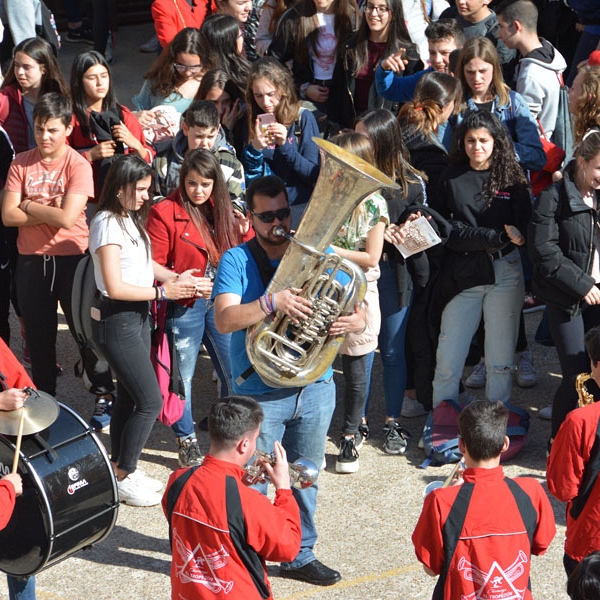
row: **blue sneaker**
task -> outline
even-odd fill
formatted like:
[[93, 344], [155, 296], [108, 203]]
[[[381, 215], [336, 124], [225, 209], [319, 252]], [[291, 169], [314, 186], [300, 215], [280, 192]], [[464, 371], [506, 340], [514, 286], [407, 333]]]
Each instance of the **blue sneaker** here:
[[90, 425], [96, 432], [109, 431], [112, 410], [113, 402], [105, 398], [98, 397], [95, 401], [95, 406], [93, 414], [90, 420]]

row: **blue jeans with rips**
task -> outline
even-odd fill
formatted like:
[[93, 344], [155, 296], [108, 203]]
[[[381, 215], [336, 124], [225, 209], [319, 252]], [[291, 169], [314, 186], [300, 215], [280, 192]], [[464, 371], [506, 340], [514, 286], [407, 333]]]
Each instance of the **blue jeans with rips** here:
[[214, 309], [206, 299], [197, 299], [192, 307], [187, 307], [175, 302], [169, 302], [166, 324], [166, 330], [170, 340], [174, 342], [176, 348], [178, 365], [185, 390], [185, 404], [183, 416], [171, 427], [178, 438], [183, 439], [195, 437], [192, 409], [192, 381], [201, 344], [205, 345], [221, 383], [220, 397], [232, 395], [231, 376], [231, 365], [229, 351], [231, 334], [221, 334], [217, 329], [214, 322]]
[[[256, 448], [265, 452], [272, 452], [276, 440], [280, 441], [286, 450], [288, 462], [292, 463], [302, 456], [312, 460], [318, 469], [322, 466], [325, 454], [326, 437], [336, 402], [336, 389], [334, 381], [331, 379], [321, 380], [302, 388], [275, 389], [269, 393], [253, 397], [260, 403], [264, 416]], [[293, 492], [300, 509], [302, 532], [301, 549], [294, 561], [280, 565], [284, 569], [294, 569], [299, 568], [315, 560], [313, 549], [317, 539], [317, 532], [314, 520], [318, 490], [318, 479], [311, 487], [301, 490], [293, 488]], [[256, 487], [263, 493], [266, 493], [266, 483]]]
[[483, 313], [485, 329], [486, 397], [490, 401], [509, 402], [512, 388], [512, 370], [520, 316], [524, 293], [524, 282], [520, 255], [517, 249], [505, 256], [493, 261], [495, 284], [476, 286], [465, 290], [454, 297], [444, 308], [436, 357], [436, 366], [433, 384], [433, 408], [437, 406], [444, 400], [458, 400], [460, 381], [472, 338], [477, 330]]

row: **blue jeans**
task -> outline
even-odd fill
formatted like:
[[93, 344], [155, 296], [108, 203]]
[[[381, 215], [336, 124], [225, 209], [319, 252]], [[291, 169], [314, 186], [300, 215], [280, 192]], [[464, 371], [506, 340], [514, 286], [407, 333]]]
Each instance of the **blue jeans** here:
[[192, 379], [194, 375], [198, 355], [201, 344], [205, 345], [221, 383], [220, 397], [232, 395], [231, 378], [231, 366], [229, 352], [230, 341], [231, 335], [218, 332], [214, 322], [214, 308], [208, 309], [208, 301], [204, 299], [197, 299], [192, 307], [187, 307], [175, 302], [169, 302], [166, 325], [166, 330], [170, 340], [174, 339], [177, 355], [178, 366], [185, 390], [185, 406], [183, 415], [172, 427], [176, 436], [183, 439], [195, 437], [194, 424], [192, 413]]
[[394, 261], [380, 261], [381, 276], [378, 281], [379, 297], [381, 316], [381, 327], [378, 342], [383, 365], [383, 377], [386, 412], [386, 416], [398, 418], [400, 414], [407, 381], [407, 371], [405, 349], [405, 340], [410, 306], [398, 307], [398, 300], [399, 294]]
[[[302, 388], [277, 389], [263, 395], [253, 397], [260, 403], [264, 416], [256, 448], [265, 452], [272, 452], [276, 440], [281, 441], [287, 453], [287, 458], [290, 463], [303, 456], [313, 461], [318, 470], [321, 466], [325, 455], [326, 438], [336, 401], [336, 390], [334, 380], [331, 378], [324, 381], [319, 381]], [[293, 492], [300, 509], [302, 532], [301, 549], [295, 560], [289, 563], [282, 563], [283, 568], [293, 569], [301, 567], [315, 560], [313, 549], [317, 539], [317, 532], [314, 520], [318, 489], [318, 479], [311, 487], [301, 490], [293, 488]], [[256, 486], [261, 492], [266, 493], [267, 485]]]
[[520, 255], [517, 249], [506, 256], [493, 261], [495, 283], [470, 288], [458, 294], [447, 304], [443, 312], [436, 358], [436, 366], [433, 384], [433, 408], [446, 399], [458, 400], [460, 381], [471, 341], [479, 325], [482, 313], [485, 327], [485, 359], [487, 372], [486, 385], [486, 398], [491, 401], [501, 401], [505, 403], [510, 400], [512, 385], [512, 370], [520, 315], [524, 293], [524, 286]]
[[25, 577], [18, 577], [10, 575], [7, 575], [7, 582], [9, 593], [9, 600], [36, 600], [35, 587], [35, 576]]

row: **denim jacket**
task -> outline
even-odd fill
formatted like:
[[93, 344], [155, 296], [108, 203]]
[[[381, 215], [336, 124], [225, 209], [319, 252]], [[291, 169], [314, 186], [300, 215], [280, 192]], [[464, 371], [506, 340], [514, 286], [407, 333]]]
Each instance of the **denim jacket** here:
[[[498, 105], [498, 97], [494, 98], [492, 111], [504, 124], [513, 142], [517, 160], [523, 168], [533, 171], [540, 171], [546, 163], [547, 158], [541, 143], [537, 125], [524, 98], [518, 93], [511, 90], [509, 103], [504, 105]], [[477, 104], [469, 97], [466, 104], [468, 109], [478, 110]], [[453, 124], [449, 120], [448, 127], [458, 126], [464, 116], [460, 113]]]

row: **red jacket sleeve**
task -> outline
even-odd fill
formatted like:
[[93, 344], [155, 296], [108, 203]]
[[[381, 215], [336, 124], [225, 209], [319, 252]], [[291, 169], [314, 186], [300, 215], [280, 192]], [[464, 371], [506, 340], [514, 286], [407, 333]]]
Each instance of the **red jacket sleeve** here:
[[439, 576], [443, 568], [445, 558], [444, 545], [442, 534], [445, 517], [441, 513], [439, 505], [436, 501], [435, 493], [426, 495], [421, 513], [412, 535], [412, 540], [417, 558], [423, 565]]
[[16, 496], [13, 484], [9, 481], [0, 480], [0, 530], [7, 526], [14, 509]]
[[0, 337], [0, 372], [3, 378], [1, 388], [6, 389], [14, 388], [35, 387], [29, 375], [22, 364], [18, 360], [4, 341]]
[[[155, 154], [155, 150], [147, 144], [142, 128], [138, 120], [126, 106], [122, 106], [123, 121], [128, 130], [133, 134], [135, 138], [139, 140], [147, 151], [146, 157], [142, 157], [149, 163], [152, 163]], [[129, 153], [133, 153], [134, 149], [129, 149]]]

